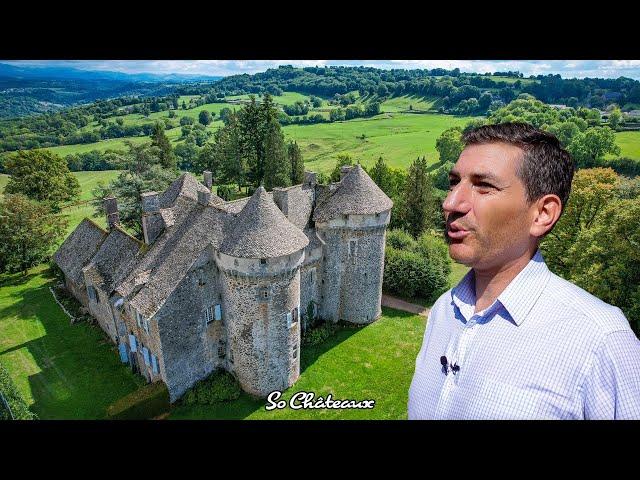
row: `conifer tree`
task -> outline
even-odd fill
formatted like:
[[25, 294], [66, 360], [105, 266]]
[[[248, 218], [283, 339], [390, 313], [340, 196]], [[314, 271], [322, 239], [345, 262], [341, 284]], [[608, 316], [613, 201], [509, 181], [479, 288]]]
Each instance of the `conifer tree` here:
[[410, 165], [401, 201], [401, 206], [400, 213], [402, 217], [402, 222], [407, 230], [416, 238], [429, 227], [435, 224], [437, 212], [435, 205], [432, 182], [428, 172], [427, 162], [425, 157], [419, 157]]
[[162, 123], [156, 122], [151, 136], [152, 140], [152, 146], [157, 147], [159, 152], [159, 162], [162, 167], [169, 170], [176, 170], [177, 166], [177, 160], [170, 142], [164, 131]]
[[290, 142], [287, 147], [288, 158], [291, 165], [291, 184], [295, 185], [303, 183], [304, 179], [304, 164], [301, 152], [296, 142]]
[[287, 153], [284, 142], [284, 137], [281, 131], [278, 121], [274, 117], [267, 126], [264, 144], [265, 159], [264, 166], [264, 186], [268, 191], [276, 187], [286, 187], [291, 185], [291, 163], [287, 157]]

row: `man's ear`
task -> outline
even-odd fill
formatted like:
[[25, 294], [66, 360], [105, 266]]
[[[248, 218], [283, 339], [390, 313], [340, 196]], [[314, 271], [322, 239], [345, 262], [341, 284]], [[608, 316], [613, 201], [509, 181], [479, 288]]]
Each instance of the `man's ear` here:
[[532, 206], [533, 210], [533, 218], [530, 230], [530, 235], [540, 238], [550, 231], [558, 220], [560, 216], [562, 208], [562, 204], [560, 198], [556, 195], [552, 194], [548, 194], [535, 201]]

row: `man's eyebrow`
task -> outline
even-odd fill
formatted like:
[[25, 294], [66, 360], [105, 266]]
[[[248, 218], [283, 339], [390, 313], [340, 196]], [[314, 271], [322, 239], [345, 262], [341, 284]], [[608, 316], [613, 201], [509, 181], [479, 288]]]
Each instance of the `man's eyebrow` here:
[[[473, 181], [487, 181], [495, 183], [501, 183], [501, 180], [493, 174], [489, 172], [485, 173], [473, 173], [470, 175]], [[449, 171], [449, 176], [454, 176], [452, 177], [461, 178], [458, 172], [454, 170]]]

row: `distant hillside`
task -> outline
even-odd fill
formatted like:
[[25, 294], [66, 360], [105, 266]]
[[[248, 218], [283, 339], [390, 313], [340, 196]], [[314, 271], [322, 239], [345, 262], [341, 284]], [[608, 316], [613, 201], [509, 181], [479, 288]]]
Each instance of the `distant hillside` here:
[[185, 82], [199, 82], [209, 85], [222, 77], [182, 75], [173, 74], [163, 75], [143, 73], [139, 74], [127, 74], [119, 72], [97, 71], [89, 71], [70, 68], [19, 66], [0, 63], [0, 118], [12, 118], [59, 110], [65, 107], [89, 103], [97, 100], [127, 96], [132, 97], [163, 96], [173, 93], [177, 87]]

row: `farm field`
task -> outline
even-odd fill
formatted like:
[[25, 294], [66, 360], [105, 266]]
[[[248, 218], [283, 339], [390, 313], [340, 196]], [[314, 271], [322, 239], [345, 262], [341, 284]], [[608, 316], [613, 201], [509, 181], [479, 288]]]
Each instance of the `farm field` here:
[[0, 276], [0, 363], [7, 369], [14, 383], [32, 411], [42, 419], [104, 419], [107, 406], [145, 383], [120, 362], [116, 346], [111, 343], [98, 327], [83, 323], [71, 325], [68, 317], [55, 302], [48, 288], [56, 283], [48, 274], [45, 264], [30, 270], [25, 279], [21, 274]]
[[620, 146], [621, 150], [620, 155], [607, 155], [606, 158], [627, 157], [640, 161], [640, 131], [625, 131], [615, 133], [616, 139], [616, 143]]

